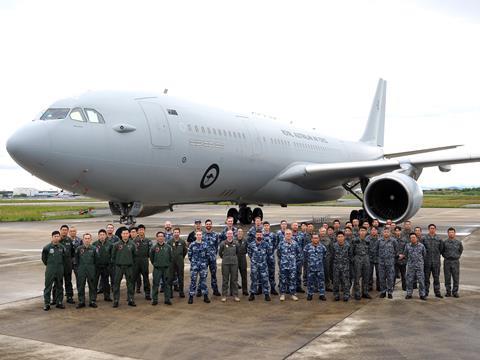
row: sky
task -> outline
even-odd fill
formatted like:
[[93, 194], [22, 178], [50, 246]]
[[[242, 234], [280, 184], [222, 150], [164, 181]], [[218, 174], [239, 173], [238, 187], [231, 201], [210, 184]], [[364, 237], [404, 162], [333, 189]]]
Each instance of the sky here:
[[[22, 169], [11, 159], [5, 149], [7, 137], [24, 123], [28, 122], [57, 99], [77, 95], [90, 90], [137, 90], [161, 92], [167, 87], [172, 95], [228, 110], [264, 113], [307, 128], [315, 128], [330, 136], [351, 140], [360, 138], [367, 119], [378, 78], [387, 79], [385, 153], [452, 144], [466, 144], [462, 151], [480, 153], [478, 138], [480, 131], [480, 2], [472, 0], [373, 1], [369, 0], [313, 1], [209, 1], [74, 1], [62, 0], [22, 1], [0, 0], [0, 124], [0, 190], [20, 187], [53, 188]], [[455, 165], [450, 173], [440, 173], [437, 168], [425, 169], [419, 181], [423, 187], [480, 186], [480, 164]]]

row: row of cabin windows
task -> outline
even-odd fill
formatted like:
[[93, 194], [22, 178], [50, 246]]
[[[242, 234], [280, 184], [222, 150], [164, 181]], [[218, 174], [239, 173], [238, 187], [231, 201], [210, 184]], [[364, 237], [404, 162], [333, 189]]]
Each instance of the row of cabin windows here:
[[[293, 146], [296, 148], [301, 149], [312, 150], [319, 151], [326, 150], [326, 147], [315, 144], [304, 143], [298, 142], [293, 142]], [[274, 138], [270, 138], [270, 142], [272, 145], [291, 146], [291, 142], [287, 140]], [[266, 141], [264, 136], [263, 140]]]
[[201, 126], [188, 124], [187, 127], [189, 132], [193, 132], [206, 134], [211, 135], [228, 137], [237, 139], [241, 139], [245, 140], [246, 138], [245, 134], [242, 132], [220, 129], [213, 128]]

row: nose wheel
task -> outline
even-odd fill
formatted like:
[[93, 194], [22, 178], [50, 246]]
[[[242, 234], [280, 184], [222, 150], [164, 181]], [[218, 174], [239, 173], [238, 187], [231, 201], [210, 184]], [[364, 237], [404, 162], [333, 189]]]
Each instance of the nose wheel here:
[[109, 204], [112, 215], [120, 215], [120, 224], [124, 224], [128, 226], [136, 224], [136, 218], [141, 212], [143, 208], [142, 203], [138, 202], [123, 203], [115, 202], [109, 202]]

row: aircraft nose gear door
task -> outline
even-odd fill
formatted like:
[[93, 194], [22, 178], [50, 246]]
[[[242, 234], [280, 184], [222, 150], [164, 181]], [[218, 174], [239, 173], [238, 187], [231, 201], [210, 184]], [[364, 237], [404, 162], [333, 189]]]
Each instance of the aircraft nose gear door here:
[[154, 147], [167, 147], [171, 145], [171, 137], [170, 130], [167, 118], [163, 108], [159, 104], [152, 101], [138, 101], [144, 113], [148, 123], [150, 131], [151, 143]]

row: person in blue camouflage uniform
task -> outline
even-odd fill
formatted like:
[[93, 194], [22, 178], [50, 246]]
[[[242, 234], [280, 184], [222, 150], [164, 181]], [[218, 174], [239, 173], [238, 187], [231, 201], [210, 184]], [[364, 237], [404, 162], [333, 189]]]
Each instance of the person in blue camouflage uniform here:
[[297, 272], [296, 270], [297, 285], [296, 292], [299, 293], [305, 293], [301, 285], [302, 285], [302, 279], [303, 257], [303, 251], [305, 244], [305, 234], [302, 232], [298, 230], [298, 223], [294, 222], [291, 226], [292, 232], [292, 239], [297, 242], [299, 246], [301, 251], [300, 256], [297, 260]]
[[[456, 233], [455, 229], [452, 227], [448, 229], [448, 237], [446, 241], [444, 241], [444, 248], [442, 254], [444, 258], [444, 272], [446, 292], [446, 296], [449, 297], [453, 295], [454, 297], [458, 298], [460, 267], [459, 260], [463, 252], [463, 245], [461, 241], [455, 238]], [[451, 287], [451, 281], [453, 277], [453, 290]]]
[[206, 282], [207, 278], [208, 270], [207, 264], [208, 258], [208, 247], [202, 240], [203, 235], [201, 231], [196, 231], [196, 238], [195, 242], [191, 243], [188, 250], [188, 256], [190, 263], [191, 280], [189, 292], [189, 296], [188, 303], [191, 304], [193, 303], [193, 296], [195, 295], [197, 286], [197, 277], [200, 276], [200, 281], [199, 286], [202, 293], [204, 297], [204, 302], [210, 303], [210, 299], [208, 297], [208, 291]]
[[[400, 274], [401, 279], [402, 289], [404, 292], [406, 289], [406, 259], [403, 257], [397, 256], [395, 267], [396, 267], [396, 273]], [[398, 253], [403, 255], [406, 244], [408, 243], [408, 239], [403, 236], [401, 227], [396, 226], [393, 233], [398, 245]]]
[[256, 233], [256, 241], [248, 245], [248, 254], [250, 258], [250, 269], [251, 281], [249, 301], [253, 301], [255, 299], [256, 287], [256, 282], [260, 277], [260, 283], [262, 287], [262, 291], [265, 297], [265, 301], [270, 301], [268, 278], [268, 257], [270, 257], [273, 249], [269, 242], [263, 240], [263, 235], [262, 230], [258, 229]]
[[[262, 221], [261, 217], [257, 216], [254, 220], [254, 225], [250, 227], [250, 228], [247, 232], [247, 246], [255, 242], [256, 238], [256, 233], [257, 229], [263, 231], [263, 228]], [[259, 278], [256, 283], [257, 288], [256, 295], [262, 295], [262, 291], [261, 282]]]
[[[285, 238], [285, 233], [287, 229], [288, 225], [287, 221], [285, 220], [281, 220], [280, 225], [280, 229], [276, 232], [277, 242], [277, 248], [278, 249], [280, 245], [281, 245]], [[277, 265], [280, 270], [280, 255], [278, 251], [277, 249]]]
[[380, 287], [378, 263], [377, 244], [379, 240], [378, 232], [378, 228], [372, 226], [370, 230], [370, 234], [366, 237], [370, 244], [369, 251], [370, 270], [369, 277], [369, 291], [373, 291], [373, 278], [375, 273], [376, 291], [380, 291]]
[[395, 283], [395, 262], [398, 252], [398, 245], [396, 241], [392, 236], [389, 228], [385, 227], [383, 230], [383, 237], [378, 240], [377, 247], [377, 253], [379, 261], [379, 269], [380, 285], [381, 289], [380, 298], [384, 298], [388, 294], [389, 299], [393, 299], [393, 291]]
[[425, 279], [426, 297], [429, 293], [430, 283], [430, 274], [432, 274], [434, 280], [434, 284], [433, 284], [435, 296], [439, 298], [443, 298], [440, 292], [440, 278], [441, 255], [444, 250], [444, 243], [442, 239], [440, 239], [436, 233], [436, 225], [430, 224], [428, 227], [428, 234], [424, 237], [423, 243], [426, 249], [425, 266]]
[[320, 239], [318, 234], [311, 234], [311, 241], [305, 247], [303, 251], [303, 255], [307, 271], [307, 300], [311, 301], [313, 297], [313, 293], [318, 289], [320, 300], [324, 301], [326, 300], [325, 293], [325, 280], [324, 265], [326, 261], [327, 251], [324, 245], [320, 243]]
[[280, 300], [285, 301], [285, 294], [289, 293], [294, 301], [298, 301], [298, 297], [296, 295], [297, 279], [296, 281], [297, 262], [301, 252], [300, 246], [292, 238], [292, 232], [290, 229], [286, 229], [284, 235], [284, 239], [279, 243], [277, 253], [280, 263], [279, 268], [280, 286], [279, 284], [280, 292]]
[[253, 243], [256, 239], [256, 231], [259, 230], [263, 231], [263, 228], [262, 221], [261, 217], [257, 216], [254, 220], [254, 225], [250, 227], [250, 228], [247, 233], [247, 237], [248, 243]]
[[234, 234], [234, 237], [237, 237], [237, 233], [238, 231], [237, 227], [233, 226], [234, 222], [234, 221], [233, 217], [228, 217], [226, 220], [226, 225], [222, 231], [219, 235], [219, 243], [226, 240], [227, 236], [226, 235], [227, 231], [231, 230]]
[[[358, 231], [358, 237], [353, 240], [352, 244], [353, 264], [355, 269], [354, 292], [355, 300], [359, 300], [362, 298], [371, 299], [371, 297], [368, 293], [368, 286], [370, 271], [370, 262], [369, 258], [370, 252], [370, 244], [366, 237], [367, 237], [367, 230], [365, 227], [361, 226]], [[361, 288], [360, 287], [360, 278], [362, 279]]]
[[219, 244], [219, 237], [217, 233], [212, 230], [212, 221], [209, 219], [207, 219], [204, 224], [205, 224], [205, 230], [203, 234], [203, 241], [206, 245], [208, 249], [207, 265], [210, 271], [211, 281], [211, 285], [214, 296], [219, 296], [221, 295], [218, 289], [217, 276], [216, 277], [217, 269], [217, 256]]
[[340, 300], [340, 296], [339, 292], [341, 287], [343, 294], [343, 300], [348, 302], [350, 295], [350, 269], [351, 265], [352, 251], [350, 243], [346, 242], [344, 234], [342, 231], [338, 231], [336, 236], [337, 240], [333, 245], [332, 248], [333, 276], [333, 289], [335, 302]]
[[402, 255], [403, 255], [406, 261], [406, 288], [407, 290], [406, 299], [411, 299], [413, 292], [413, 286], [418, 280], [420, 300], [426, 300], [425, 293], [424, 270], [424, 259], [426, 255], [426, 250], [423, 244], [418, 242], [417, 236], [412, 232], [410, 235], [410, 243], [406, 244]]
[[[302, 223], [302, 229], [305, 228], [305, 231], [301, 230], [304, 234], [304, 248], [306, 247], [305, 246], [311, 243], [312, 236], [314, 232], [314, 227], [312, 223]], [[303, 269], [303, 284], [304, 288], [306, 288], [308, 284], [308, 267], [305, 259], [304, 258]]]
[[276, 291], [275, 274], [275, 252], [278, 246], [276, 233], [270, 232], [270, 223], [266, 220], [263, 224], [263, 240], [269, 242], [272, 248], [271, 253], [267, 260], [268, 272], [269, 276], [270, 292], [271, 295], [278, 295], [278, 292]]

